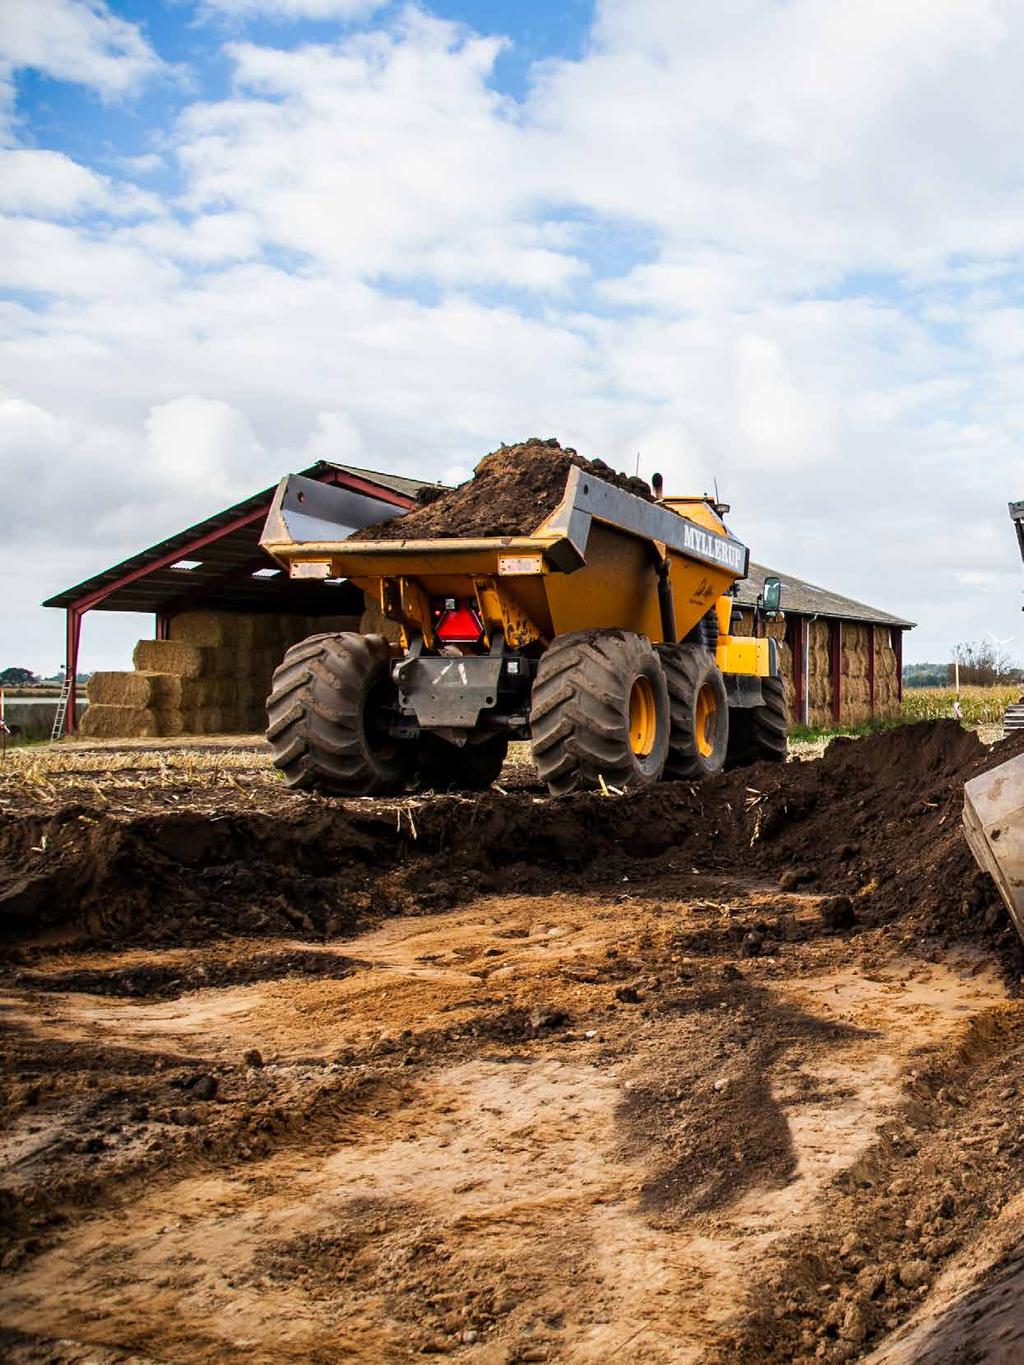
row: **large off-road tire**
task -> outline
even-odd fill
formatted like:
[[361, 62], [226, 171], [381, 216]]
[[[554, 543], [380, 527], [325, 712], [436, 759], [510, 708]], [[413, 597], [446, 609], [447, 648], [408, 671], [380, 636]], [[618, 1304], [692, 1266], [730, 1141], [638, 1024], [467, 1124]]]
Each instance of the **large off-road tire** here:
[[392, 648], [382, 636], [347, 633], [315, 635], [289, 648], [273, 677], [272, 692], [267, 701], [268, 730], [274, 761], [288, 787], [340, 794], [385, 794], [400, 790], [410, 773], [413, 747], [389, 737], [383, 726], [385, 710], [396, 694], [390, 673]]
[[658, 655], [666, 676], [671, 712], [671, 728], [668, 755], [664, 775], [667, 780], [699, 781], [722, 770], [725, 765], [728, 750], [730, 718], [724, 681], [712, 654], [701, 644], [658, 645]]
[[729, 748], [727, 766], [731, 768], [745, 766], [759, 761], [786, 762], [788, 750], [788, 710], [783, 679], [777, 677], [761, 679], [763, 706], [752, 708], [738, 708], [732, 711]]
[[664, 675], [650, 641], [629, 631], [578, 631], [556, 637], [541, 659], [533, 686], [530, 721], [532, 754], [541, 778], [555, 795], [606, 784], [623, 789], [646, 786], [661, 778], [669, 746], [669, 702]]
[[429, 733], [422, 735], [417, 747], [417, 782], [420, 787], [439, 792], [455, 790], [478, 791], [488, 789], [499, 777], [507, 755], [509, 739], [503, 734], [490, 735], [476, 741], [471, 740], [459, 747]]

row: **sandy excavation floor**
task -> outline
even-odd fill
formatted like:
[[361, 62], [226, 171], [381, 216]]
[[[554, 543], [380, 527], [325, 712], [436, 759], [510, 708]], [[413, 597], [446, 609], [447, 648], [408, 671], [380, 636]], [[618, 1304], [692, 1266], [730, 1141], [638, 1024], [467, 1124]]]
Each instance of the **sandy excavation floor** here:
[[[204, 848], [189, 815], [166, 811], [174, 782], [119, 790], [113, 773], [104, 811], [65, 775], [42, 816], [13, 783], [3, 793], [5, 947], [0, 982], [3, 1064], [0, 1346], [11, 1361], [409, 1361], [436, 1354], [474, 1362], [992, 1361], [1024, 1360], [1024, 1314], [1017, 1306], [1024, 1262], [1024, 1012], [1017, 998], [1019, 960], [990, 901], [945, 930], [889, 909], [853, 854], [782, 890], [793, 856], [730, 837], [714, 856], [686, 840], [680, 793], [675, 834], [657, 854], [611, 846], [586, 867], [533, 841], [533, 859], [502, 867], [490, 842], [511, 838], [508, 812], [549, 827], [561, 817], [530, 788], [477, 802], [427, 796], [405, 803], [344, 803], [346, 848], [369, 845], [339, 886], [302, 870], [311, 851], [338, 859], [338, 805], [298, 805], [232, 767], [239, 790], [200, 786]], [[770, 787], [761, 770], [718, 793], [685, 794], [700, 830]], [[410, 818], [422, 846], [434, 830], [475, 819], [474, 839], [413, 861]], [[896, 825], [948, 837], [941, 804], [916, 793]], [[609, 820], [658, 822], [647, 808], [607, 802]], [[273, 853], [263, 819], [287, 826], [291, 845]], [[831, 811], [861, 800], [840, 773]], [[295, 867], [266, 892], [269, 858]], [[946, 844], [927, 854], [950, 879]], [[850, 893], [854, 923], [832, 897]]]

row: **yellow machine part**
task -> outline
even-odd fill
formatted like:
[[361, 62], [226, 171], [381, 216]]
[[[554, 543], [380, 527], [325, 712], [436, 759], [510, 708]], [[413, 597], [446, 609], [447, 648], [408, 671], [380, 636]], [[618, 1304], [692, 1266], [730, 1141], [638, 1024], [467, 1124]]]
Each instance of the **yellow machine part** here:
[[[664, 637], [659, 603], [657, 567], [648, 544], [605, 525], [594, 525], [589, 538], [586, 565], [571, 574], [555, 572], [540, 564], [540, 571], [518, 575], [501, 572], [492, 546], [474, 556], [472, 572], [466, 551], [446, 557], [409, 553], [377, 560], [374, 577], [352, 572], [352, 581], [379, 600], [385, 615], [424, 633], [428, 647], [433, 643], [429, 599], [452, 597], [476, 601], [489, 634], [501, 628], [510, 644], [517, 647], [573, 631], [621, 627], [662, 643]], [[716, 602], [735, 579], [731, 572], [670, 552], [668, 559], [678, 639], [685, 635]], [[727, 629], [731, 603], [727, 598], [719, 611]]]
[[720, 669], [723, 673], [739, 674], [764, 678], [770, 676], [770, 641], [766, 639], [747, 637], [733, 637], [725, 635], [719, 637], [716, 660]]

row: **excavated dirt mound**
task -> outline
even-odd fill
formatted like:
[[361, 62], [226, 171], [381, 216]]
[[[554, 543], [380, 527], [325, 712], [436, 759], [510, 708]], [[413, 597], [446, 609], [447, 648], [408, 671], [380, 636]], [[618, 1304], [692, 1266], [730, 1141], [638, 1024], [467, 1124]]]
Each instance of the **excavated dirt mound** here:
[[0, 937], [13, 944], [57, 938], [83, 943], [200, 942], [231, 932], [335, 937], [392, 914], [435, 910], [459, 903], [491, 886], [538, 892], [570, 882], [585, 887], [636, 878], [670, 886], [674, 867], [725, 872], [754, 871], [778, 878], [781, 890], [828, 891], [832, 901], [821, 910], [839, 932], [901, 919], [914, 934], [986, 936], [1016, 955], [1018, 943], [990, 881], [975, 867], [959, 826], [965, 780], [1024, 749], [1024, 734], [989, 749], [951, 720], [895, 728], [858, 741], [835, 741], [820, 761], [743, 768], [700, 787], [667, 783], [617, 800], [590, 794], [553, 799], [520, 792], [413, 800], [297, 803], [279, 814], [252, 811], [243, 800], [223, 799], [215, 816], [190, 812], [118, 813], [77, 803], [45, 814], [5, 815], [0, 823]]
[[9, 806], [0, 819], [0, 1270], [0, 1351], [11, 1361], [410, 1361], [434, 1354], [484, 1365], [550, 1360], [783, 1364], [1021, 1359], [1024, 1331], [1014, 1307], [1024, 1213], [1024, 1022], [1017, 940], [989, 882], [975, 871], [959, 828], [963, 781], [1024, 749], [1024, 734], [989, 749], [949, 721], [834, 744], [820, 761], [738, 770], [702, 787], [668, 783], [636, 796], [548, 798], [531, 789], [480, 797], [308, 802], [242, 787], [195, 792], [160, 786]]
[[484, 457], [475, 469], [473, 478], [451, 491], [439, 495], [435, 489], [424, 490], [429, 503], [399, 518], [363, 529], [351, 536], [351, 540], [427, 539], [461, 537], [498, 537], [530, 534], [557, 507], [563, 495], [569, 471], [574, 466], [650, 501], [652, 492], [645, 481], [616, 472], [601, 460], [591, 461], [553, 439], [532, 438], [522, 444], [504, 446]]
[[[1024, 734], [988, 749], [950, 720], [896, 728], [859, 741], [835, 741], [820, 761], [743, 769], [704, 785], [666, 784], [618, 800], [588, 794], [554, 800], [526, 791], [400, 801], [294, 801], [277, 811], [255, 809], [247, 793], [204, 794], [206, 809], [190, 811], [157, 804], [125, 809], [83, 801], [42, 810], [32, 806], [0, 816], [0, 935], [11, 947], [53, 939], [77, 944], [202, 943], [233, 932], [333, 938], [397, 913], [434, 911], [493, 890], [541, 893], [567, 885], [589, 888], [643, 882], [667, 895], [678, 880], [696, 873], [765, 875], [781, 887], [840, 901], [824, 909], [838, 933], [900, 920], [909, 933], [980, 938], [1015, 950], [1016, 940], [990, 883], [975, 867], [960, 830], [963, 781], [1024, 748]], [[717, 951], [716, 930], [686, 938], [689, 952]], [[742, 919], [727, 930], [735, 945], [764, 931]]]

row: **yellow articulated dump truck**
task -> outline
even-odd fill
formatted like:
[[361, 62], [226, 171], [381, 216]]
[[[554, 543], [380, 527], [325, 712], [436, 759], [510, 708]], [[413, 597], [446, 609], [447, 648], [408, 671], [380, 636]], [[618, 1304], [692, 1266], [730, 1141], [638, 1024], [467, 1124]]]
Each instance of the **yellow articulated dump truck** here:
[[[315, 636], [289, 649], [276, 673], [268, 703], [268, 734], [276, 763], [288, 786], [341, 794], [392, 794], [414, 780], [424, 787], [482, 789], [497, 779], [511, 739], [528, 740], [541, 778], [554, 795], [591, 788], [632, 789], [662, 780], [699, 780], [731, 763], [785, 759], [788, 717], [774, 639], [731, 635], [732, 589], [747, 573], [748, 549], [725, 528], [722, 505], [707, 497], [662, 497], [659, 479], [651, 502], [573, 466], [556, 510], [519, 536], [436, 539], [347, 539], [353, 520], [344, 491], [295, 475], [281, 480], [260, 543], [294, 579], [350, 579], [389, 622], [388, 635], [347, 633]], [[778, 580], [768, 580], [762, 605], [766, 612], [778, 611]]]

